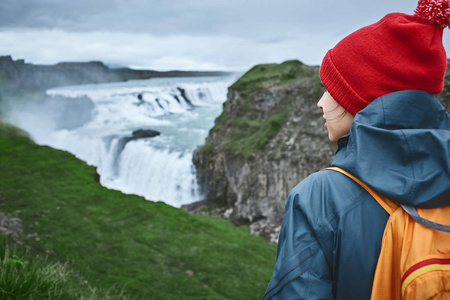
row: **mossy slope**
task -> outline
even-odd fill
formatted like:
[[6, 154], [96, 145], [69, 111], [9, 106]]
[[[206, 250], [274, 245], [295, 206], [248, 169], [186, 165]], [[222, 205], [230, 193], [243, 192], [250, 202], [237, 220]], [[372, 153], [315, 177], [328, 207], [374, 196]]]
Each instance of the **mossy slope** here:
[[193, 215], [160, 202], [156, 203], [147, 201], [140, 197], [124, 194], [104, 188], [95, 179], [97, 175], [95, 169], [76, 159], [73, 155], [46, 147], [36, 145], [21, 134], [14, 134], [9, 126], [1, 125], [0, 136], [0, 211], [6, 213], [16, 213], [23, 223], [25, 243], [37, 250], [48, 253], [50, 258], [63, 262], [68, 261], [73, 269], [86, 277], [93, 286], [106, 289], [112, 286], [125, 287], [125, 291], [138, 299], [258, 299], [262, 297], [273, 268], [275, 253], [275, 245], [265, 242], [262, 238], [250, 235], [248, 227], [235, 227], [225, 220]]

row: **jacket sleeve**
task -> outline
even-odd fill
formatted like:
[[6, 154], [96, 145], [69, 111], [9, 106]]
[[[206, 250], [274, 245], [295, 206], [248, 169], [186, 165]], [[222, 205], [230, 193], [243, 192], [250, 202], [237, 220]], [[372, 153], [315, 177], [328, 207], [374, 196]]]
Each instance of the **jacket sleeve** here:
[[301, 206], [314, 199], [306, 199], [307, 201], [303, 203], [299, 193], [294, 189], [289, 196], [287, 202], [279, 239], [276, 262], [271, 280], [268, 286], [264, 299], [333, 299], [332, 291], [333, 285], [331, 271], [328, 263], [331, 259], [332, 254], [324, 253], [318, 241], [308, 217]]

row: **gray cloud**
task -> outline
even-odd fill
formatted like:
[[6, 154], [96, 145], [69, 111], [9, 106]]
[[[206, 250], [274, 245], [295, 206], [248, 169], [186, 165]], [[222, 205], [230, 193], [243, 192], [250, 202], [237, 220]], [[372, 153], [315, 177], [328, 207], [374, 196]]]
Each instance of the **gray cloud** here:
[[83, 30], [84, 29], [93, 29], [95, 16], [103, 13], [109, 10], [114, 11], [114, 5], [109, 4], [108, 1], [93, 1], [81, 0], [77, 1], [39, 0], [40, 1], [30, 0], [19, 1], [11, 0], [3, 0], [0, 4], [0, 27], [5, 28], [45, 28], [50, 29], [54, 28]]
[[314, 32], [344, 30], [355, 25], [359, 27], [374, 21], [389, 11], [400, 10], [413, 13], [414, 5], [411, 0], [392, 1], [388, 0], [372, 1], [344, 0], [340, 1], [332, 0], [315, 1], [295, 0], [229, 0], [225, 1], [195, 0], [190, 1], [178, 0], [154, 0], [150, 1], [140, 0], [80, 0], [76, 1], [62, 0], [2, 0], [0, 7], [0, 28], [42, 28], [49, 29], [56, 28], [69, 31], [113, 31], [146, 33], [159, 36], [183, 34], [192, 35], [228, 35], [260, 38], [268, 35], [271, 40], [279, 34], [285, 35], [289, 32], [308, 30]]
[[[308, 64], [319, 64], [324, 54], [342, 38], [354, 30], [377, 21], [387, 13], [395, 11], [413, 13], [417, 1], [405, 0], [392, 1], [388, 0], [371, 1], [367, 0], [323, 0], [319, 1], [307, 0], [140, 0], [0, 0], [0, 55], [10, 54], [15, 58], [23, 58], [32, 63], [50, 64], [62, 61], [78, 61], [97, 60], [139, 68], [166, 69], [202, 69], [245, 70], [258, 63], [279, 62], [289, 59], [299, 59]], [[448, 36], [445, 40], [448, 49]]]

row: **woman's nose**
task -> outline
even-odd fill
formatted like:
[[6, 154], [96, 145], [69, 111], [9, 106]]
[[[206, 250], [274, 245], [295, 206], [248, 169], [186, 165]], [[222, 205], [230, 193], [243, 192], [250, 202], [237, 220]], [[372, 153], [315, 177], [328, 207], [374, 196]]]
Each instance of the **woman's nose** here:
[[322, 104], [323, 100], [322, 102], [323, 98], [323, 95], [321, 98], [317, 103], [317, 107], [322, 110], [323, 110], [323, 102]]

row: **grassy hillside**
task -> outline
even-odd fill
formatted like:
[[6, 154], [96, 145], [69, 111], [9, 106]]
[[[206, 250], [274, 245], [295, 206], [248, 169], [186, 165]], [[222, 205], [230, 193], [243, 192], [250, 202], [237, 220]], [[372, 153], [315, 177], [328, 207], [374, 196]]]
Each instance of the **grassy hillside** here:
[[22, 222], [24, 243], [33, 249], [48, 255], [48, 259], [55, 262], [67, 262], [70, 269], [84, 277], [91, 286], [105, 290], [115, 286], [135, 299], [261, 299], [270, 278], [275, 258], [275, 245], [267, 243], [261, 238], [249, 234], [248, 227], [235, 227], [225, 220], [201, 216], [195, 216], [160, 202], [154, 203], [137, 196], [127, 195], [104, 188], [96, 181], [97, 175], [95, 169], [76, 159], [73, 155], [47, 147], [37, 146], [18, 130], [2, 124], [0, 128], [0, 212], [7, 215], [16, 215]]

